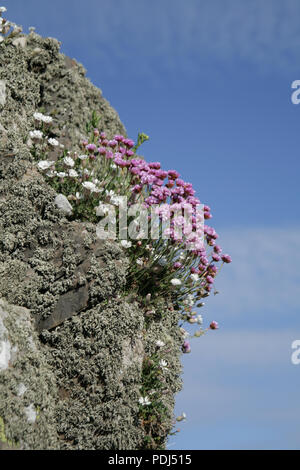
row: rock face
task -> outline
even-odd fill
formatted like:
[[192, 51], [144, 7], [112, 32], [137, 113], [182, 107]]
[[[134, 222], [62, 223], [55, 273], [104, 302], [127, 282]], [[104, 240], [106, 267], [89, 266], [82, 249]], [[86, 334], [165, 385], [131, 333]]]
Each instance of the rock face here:
[[[2, 448], [35, 449], [142, 449], [146, 442], [165, 442], [172, 425], [174, 395], [181, 387], [179, 353], [181, 341], [175, 314], [163, 300], [161, 310], [169, 313], [155, 320], [146, 329], [143, 307], [125, 289], [128, 264], [124, 251], [118, 243], [98, 240], [94, 224], [68, 220], [61, 200], [57, 205], [57, 195], [37, 171], [26, 143], [29, 131], [33, 128], [33, 114], [39, 109], [54, 116], [53, 137], [69, 148], [74, 149], [85, 135], [85, 125], [94, 109], [101, 117], [99, 127], [107, 132], [108, 136], [126, 132], [117, 115], [100, 93], [86, 78], [83, 67], [60, 53], [58, 41], [31, 33], [16, 44], [8, 43], [0, 45], [0, 299], [0, 425], [0, 441]], [[151, 437], [139, 415], [140, 390], [143, 385], [143, 360], [154, 353], [157, 339], [168, 343], [167, 359], [169, 366], [165, 379], [165, 388], [161, 399], [166, 411], [163, 420], [155, 425]]]

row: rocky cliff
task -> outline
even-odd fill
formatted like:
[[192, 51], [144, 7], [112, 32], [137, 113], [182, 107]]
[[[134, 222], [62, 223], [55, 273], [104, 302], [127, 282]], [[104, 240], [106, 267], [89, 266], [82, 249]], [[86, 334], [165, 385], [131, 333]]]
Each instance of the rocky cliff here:
[[[52, 136], [67, 148], [75, 149], [80, 139], [85, 137], [85, 125], [94, 109], [100, 117], [99, 127], [111, 137], [115, 134], [126, 134], [118, 116], [96, 87], [86, 78], [84, 67], [59, 52], [60, 44], [55, 39], [43, 38], [32, 32], [0, 44], [0, 345], [0, 447], [24, 449], [128, 449], [163, 448], [173, 424], [174, 395], [180, 390], [180, 350], [182, 339], [173, 307], [162, 299], [159, 306], [162, 314], [148, 321], [141, 300], [124, 291], [127, 277], [128, 263], [125, 253], [117, 242], [98, 240], [94, 224], [68, 220], [54, 203], [56, 194], [37, 170], [27, 144], [28, 134], [33, 127], [33, 115], [37, 110], [53, 116]], [[147, 378], [147, 366], [156, 350], [158, 339], [168, 345], [165, 354], [169, 367], [164, 376], [158, 411], [146, 419], [141, 417], [139, 404], [140, 390]]]

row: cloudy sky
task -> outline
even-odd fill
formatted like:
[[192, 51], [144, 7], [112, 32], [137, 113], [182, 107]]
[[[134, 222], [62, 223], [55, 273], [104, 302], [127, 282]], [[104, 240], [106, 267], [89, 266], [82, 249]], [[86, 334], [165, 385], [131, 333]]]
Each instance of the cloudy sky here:
[[152, 140], [143, 147], [146, 159], [162, 162], [163, 167], [177, 169], [187, 181], [192, 182], [202, 202], [211, 205], [214, 217], [213, 222], [225, 251], [232, 255], [234, 262], [221, 272], [217, 285], [220, 295], [208, 299], [202, 313], [207, 324], [214, 319], [220, 323], [220, 330], [192, 343], [192, 354], [184, 357], [184, 390], [178, 395], [176, 411], [187, 413], [187, 421], [180, 425], [181, 432], [169, 440], [169, 449], [300, 449], [299, 419], [300, 366], [291, 364], [292, 342], [300, 337], [299, 301], [300, 295], [299, 151], [300, 107], [291, 103], [291, 83], [300, 78], [300, 2], [296, 0], [126, 0], [53, 0], [49, 2], [37, 0], [9, 0], [3, 3], [8, 9], [7, 18], [26, 27], [35, 26], [41, 35], [59, 38], [62, 43], [62, 51], [81, 62], [87, 70], [87, 75], [118, 111], [130, 137], [136, 138], [138, 131], [146, 132]]

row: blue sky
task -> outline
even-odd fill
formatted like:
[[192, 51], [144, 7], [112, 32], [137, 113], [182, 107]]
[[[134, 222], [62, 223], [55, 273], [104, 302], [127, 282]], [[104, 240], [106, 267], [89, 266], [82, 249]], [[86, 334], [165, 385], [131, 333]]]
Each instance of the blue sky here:
[[291, 342], [300, 338], [299, 299], [300, 295], [299, 151], [300, 107], [291, 103], [291, 83], [300, 77], [299, 63], [300, 41], [300, 2], [296, 0], [135, 0], [53, 0], [49, 2], [34, 0], [9, 0], [4, 4], [8, 9], [7, 18], [27, 28], [35, 25], [40, 35], [55, 37], [62, 41], [62, 51], [83, 64], [91, 80], [118, 111], [130, 137], [136, 138], [138, 131], [146, 132], [152, 139], [144, 145], [144, 155], [149, 160], [162, 162], [164, 169], [178, 169], [185, 180], [192, 182], [202, 202], [210, 205], [214, 216], [212, 224], [220, 235], [220, 242], [235, 262], [223, 270], [217, 282], [219, 296], [208, 299], [202, 313], [207, 323], [215, 318], [220, 324], [220, 330], [192, 343], [192, 354], [184, 357], [184, 390], [177, 396], [176, 414], [186, 411], [187, 421], [180, 425], [181, 432], [170, 439], [169, 449], [300, 449], [299, 419], [300, 366], [291, 365]]

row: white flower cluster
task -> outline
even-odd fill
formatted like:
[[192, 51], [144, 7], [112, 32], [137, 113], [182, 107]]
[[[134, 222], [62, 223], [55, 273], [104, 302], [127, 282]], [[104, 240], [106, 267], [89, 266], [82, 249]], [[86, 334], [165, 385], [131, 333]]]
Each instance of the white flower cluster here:
[[193, 307], [195, 303], [195, 300], [193, 295], [192, 294], [188, 294], [183, 302], [183, 304], [189, 307]]
[[42, 140], [44, 136], [43, 135], [42, 131], [36, 130], [32, 131], [30, 131], [29, 135], [31, 139], [36, 141], [37, 140]]
[[53, 122], [53, 118], [49, 116], [44, 115], [41, 113], [36, 112], [35, 114], [34, 112], [34, 119], [38, 122], [42, 122], [46, 124], [51, 124]]
[[15, 24], [15, 23], [7, 21], [6, 19], [2, 18], [2, 13], [6, 12], [7, 11], [6, 7], [2, 6], [1, 8], [0, 6], [0, 43], [4, 42], [5, 37], [4, 36], [8, 34], [11, 30], [12, 27], [13, 31], [8, 35], [12, 37], [22, 32], [22, 27]]

